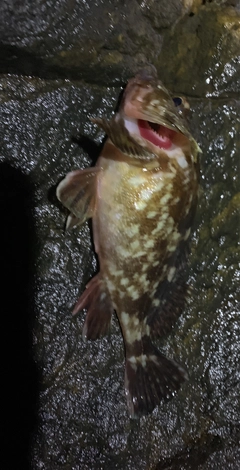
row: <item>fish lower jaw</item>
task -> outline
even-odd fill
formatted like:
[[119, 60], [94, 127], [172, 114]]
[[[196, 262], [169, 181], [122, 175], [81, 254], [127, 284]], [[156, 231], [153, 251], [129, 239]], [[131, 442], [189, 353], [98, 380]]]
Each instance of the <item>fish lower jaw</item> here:
[[162, 125], [157, 125], [153, 124], [152, 127], [149, 122], [144, 120], [138, 119], [138, 126], [140, 133], [141, 137], [150, 142], [157, 147], [161, 149], [167, 150], [171, 148], [172, 144], [172, 140], [171, 140], [175, 132], [167, 128]]
[[[127, 117], [124, 117], [124, 124], [130, 135], [134, 138], [141, 144], [141, 141], [144, 142], [144, 147], [146, 147], [146, 141], [155, 147], [156, 147], [156, 153], [158, 149], [165, 150], [173, 150], [173, 144], [171, 139], [175, 133], [175, 132], [159, 124], [158, 129], [159, 130], [155, 130], [146, 120]], [[156, 128], [157, 126], [153, 124]]]
[[[156, 154], [157, 156], [163, 152], [171, 159], [175, 159], [178, 163], [182, 169], [186, 169], [188, 166], [183, 149], [178, 145], [172, 142], [169, 136], [173, 137], [176, 132], [162, 126], [161, 125], [162, 129], [165, 129], [165, 135], [159, 136], [153, 129], [150, 135], [154, 134], [154, 138], [159, 140], [157, 141], [162, 145], [156, 145], [156, 140], [152, 139], [152, 140], [146, 138], [140, 133], [139, 123], [145, 123], [148, 128], [145, 132], [149, 132], [150, 126], [147, 121], [139, 120], [141, 119], [128, 118], [124, 118], [125, 125], [131, 136], [136, 139], [137, 142], [145, 147], [146, 147], [146, 141], [149, 142], [150, 150]], [[145, 124], [142, 125], [145, 126]]]

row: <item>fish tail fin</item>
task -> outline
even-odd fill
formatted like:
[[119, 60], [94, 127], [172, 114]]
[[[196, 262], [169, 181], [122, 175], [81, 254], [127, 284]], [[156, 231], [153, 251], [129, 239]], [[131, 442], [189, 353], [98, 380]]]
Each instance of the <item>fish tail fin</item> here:
[[87, 313], [83, 329], [83, 339], [95, 340], [107, 334], [110, 329], [113, 307], [111, 299], [104, 281], [98, 274], [88, 283], [85, 290], [79, 299], [73, 310], [73, 316], [85, 307], [87, 309]]
[[152, 343], [148, 336], [143, 336], [142, 340], [137, 342], [136, 349], [133, 344], [126, 352], [125, 387], [129, 411], [132, 418], [136, 418], [149, 413], [159, 404], [162, 399], [169, 399], [173, 396], [174, 392], [178, 390], [183, 382], [187, 379], [187, 374], [183, 368], [174, 361], [166, 358]]

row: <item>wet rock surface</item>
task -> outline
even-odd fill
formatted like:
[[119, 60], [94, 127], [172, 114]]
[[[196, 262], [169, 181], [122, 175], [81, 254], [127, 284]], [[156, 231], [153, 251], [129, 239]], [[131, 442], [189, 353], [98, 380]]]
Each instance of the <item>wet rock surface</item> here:
[[[134, 469], [236, 469], [240, 458], [239, 309], [240, 294], [239, 245], [240, 166], [239, 71], [240, 24], [239, 7], [228, 2], [170, 2], [161, 10], [157, 1], [136, 2], [71, 1], [43, 2], [1, 2], [0, 13], [0, 109], [2, 125], [0, 131], [1, 204], [3, 219], [2, 240], [4, 277], [3, 290], [3, 331], [10, 337], [11, 357], [7, 354], [6, 363], [11, 379], [6, 382], [7, 417], [4, 436], [18, 452], [6, 456], [5, 468], [31, 468], [35, 470]], [[105, 115], [109, 118], [115, 109], [122, 84], [146, 62], [151, 62], [157, 67], [159, 76], [174, 93], [187, 95], [192, 111], [190, 127], [202, 150], [200, 157], [201, 173], [200, 201], [195, 223], [189, 269], [189, 279], [194, 288], [190, 301], [171, 335], [158, 344], [161, 350], [188, 367], [189, 380], [171, 402], [163, 403], [148, 417], [133, 422], [128, 416], [123, 386], [124, 368], [123, 343], [118, 323], [114, 317], [110, 338], [84, 343], [81, 336], [84, 313], [72, 319], [71, 309], [86, 283], [97, 269], [89, 225], [64, 233], [65, 212], [55, 198], [55, 186], [68, 171], [89, 166], [96, 158], [104, 136], [88, 118]]]

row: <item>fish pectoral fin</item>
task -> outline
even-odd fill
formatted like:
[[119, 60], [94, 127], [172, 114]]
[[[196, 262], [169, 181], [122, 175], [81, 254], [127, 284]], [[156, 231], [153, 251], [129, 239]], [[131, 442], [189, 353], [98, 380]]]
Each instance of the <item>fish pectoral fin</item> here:
[[84, 223], [88, 218], [92, 217], [95, 209], [96, 189], [96, 179], [101, 170], [100, 168], [95, 167], [82, 170], [78, 170], [68, 173], [64, 179], [59, 184], [56, 191], [57, 197], [60, 201], [71, 213], [68, 218], [66, 226], [68, 228]]
[[74, 215], [75, 214], [70, 213], [67, 218], [66, 223], [66, 230], [73, 228], [74, 226], [81, 225], [82, 223], [81, 219], [80, 219]]
[[85, 290], [74, 307], [73, 314], [74, 315], [84, 308], [88, 309], [83, 329], [83, 339], [95, 340], [105, 335], [109, 332], [111, 323], [112, 314], [114, 310], [110, 295], [107, 289], [105, 281], [102, 279], [100, 274], [97, 274], [87, 285]]
[[136, 356], [134, 353], [134, 344], [130, 346], [131, 354], [128, 354], [127, 345], [126, 348], [125, 386], [125, 389], [129, 411], [132, 418], [137, 418], [152, 412], [154, 408], [158, 405], [162, 399], [170, 399], [179, 388], [183, 382], [187, 379], [187, 374], [183, 368], [174, 361], [168, 359], [158, 351], [158, 350], [152, 343], [148, 336], [144, 336], [141, 341], [142, 345], [141, 354], [136, 346]]

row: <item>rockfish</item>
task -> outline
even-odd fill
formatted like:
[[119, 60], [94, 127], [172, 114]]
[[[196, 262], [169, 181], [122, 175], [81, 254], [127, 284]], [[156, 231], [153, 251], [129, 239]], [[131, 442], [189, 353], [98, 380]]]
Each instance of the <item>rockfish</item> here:
[[152, 411], [163, 398], [170, 398], [187, 377], [185, 370], [173, 360], [167, 359], [153, 344], [154, 337], [161, 337], [170, 331], [183, 309], [188, 290], [184, 272], [189, 251], [189, 237], [197, 202], [198, 182], [198, 169], [197, 158], [199, 147], [187, 128], [184, 111], [189, 107], [186, 100], [172, 96], [158, 79], [155, 68], [148, 67], [129, 80], [118, 111], [111, 120], [99, 119], [94, 120], [106, 133], [108, 137], [95, 167], [70, 172], [57, 187], [57, 197], [70, 211], [67, 223], [68, 227], [85, 222], [88, 218], [92, 218], [94, 242], [100, 265], [100, 271], [87, 285], [74, 309], [75, 314], [86, 307], [87, 313], [83, 330], [83, 338], [95, 340], [108, 332], [113, 311], [117, 313], [124, 340], [126, 361], [125, 372], [125, 387], [128, 407], [131, 417], [137, 417]]

